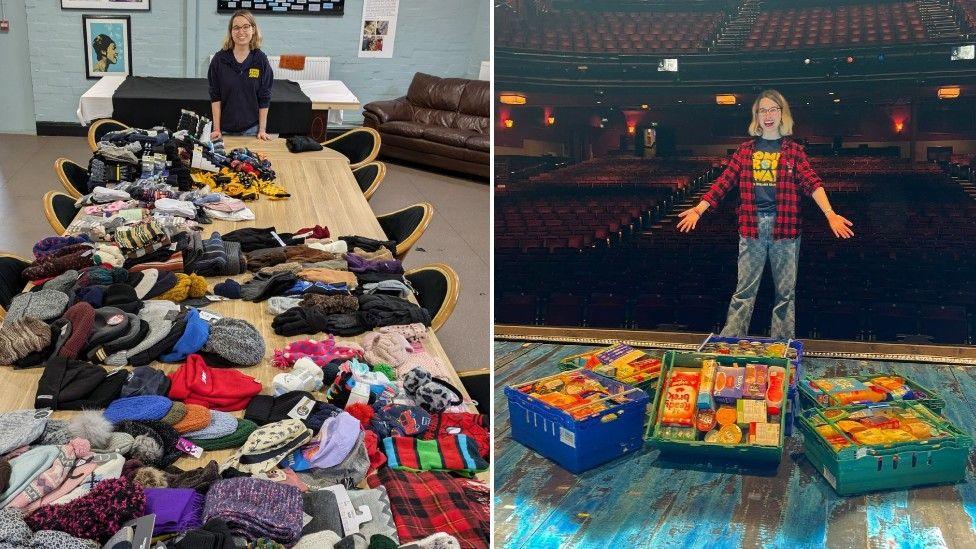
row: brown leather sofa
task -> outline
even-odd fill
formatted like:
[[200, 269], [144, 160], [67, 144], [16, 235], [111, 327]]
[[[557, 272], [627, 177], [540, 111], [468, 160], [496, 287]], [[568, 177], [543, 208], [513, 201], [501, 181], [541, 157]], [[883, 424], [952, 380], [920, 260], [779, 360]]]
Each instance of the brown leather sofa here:
[[376, 129], [381, 135], [381, 155], [456, 171], [488, 177], [490, 164], [489, 101], [489, 82], [455, 78], [442, 78], [422, 73], [416, 73], [405, 96], [392, 100], [371, 102], [364, 107], [365, 126]]

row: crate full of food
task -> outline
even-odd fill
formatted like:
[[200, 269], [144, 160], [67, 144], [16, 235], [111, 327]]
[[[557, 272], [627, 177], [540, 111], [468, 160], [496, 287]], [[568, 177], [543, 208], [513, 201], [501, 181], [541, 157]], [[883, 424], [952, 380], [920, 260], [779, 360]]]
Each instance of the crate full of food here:
[[967, 464], [973, 441], [950, 422], [918, 402], [894, 401], [877, 404], [829, 408], [809, 408], [798, 416], [798, 428], [804, 435], [804, 450], [807, 458], [839, 495], [850, 495], [933, 484], [953, 483], [965, 480]]
[[505, 391], [509, 406], [512, 438], [574, 473], [579, 473], [640, 449], [644, 445], [643, 432], [649, 400], [647, 393], [642, 390], [605, 377], [585, 369], [574, 369], [536, 380], [507, 387]]
[[664, 355], [660, 387], [652, 409], [652, 419], [648, 426], [647, 437], [651, 444], [666, 453], [695, 458], [715, 458], [749, 462], [759, 466], [779, 463], [783, 452], [785, 412], [789, 400], [787, 382], [791, 366], [789, 359], [757, 356], [741, 357], [719, 354], [669, 351]]
[[595, 350], [567, 357], [560, 361], [560, 367], [565, 370], [583, 368], [645, 390], [653, 389], [660, 374], [661, 364], [661, 359], [649, 355], [643, 351], [622, 343], [617, 343], [609, 347]]
[[894, 401], [916, 401], [926, 406], [937, 414], [941, 414], [946, 402], [933, 391], [903, 376], [888, 374], [871, 374], [867, 375], [814, 378], [805, 377], [802, 381], [799, 388], [802, 404], [806, 407], [839, 407], [857, 404], [869, 404]]
[[790, 380], [790, 388], [795, 390], [798, 382], [802, 375], [803, 345], [801, 341], [793, 339], [785, 340], [779, 340], [768, 338], [749, 337], [745, 338], [726, 337], [710, 334], [698, 349], [699, 352], [733, 355], [738, 356], [763, 356], [790, 359], [793, 368]]

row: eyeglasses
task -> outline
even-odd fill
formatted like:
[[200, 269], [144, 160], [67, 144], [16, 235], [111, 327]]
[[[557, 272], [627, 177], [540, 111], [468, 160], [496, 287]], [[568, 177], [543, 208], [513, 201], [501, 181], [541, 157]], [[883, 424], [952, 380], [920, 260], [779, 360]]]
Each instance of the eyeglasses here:
[[780, 111], [782, 109], [779, 107], [773, 107], [769, 108], [761, 108], [757, 110], [758, 114], [763, 115], [768, 114], [772, 114]]
[[246, 25], [238, 26], [234, 26], [232, 27], [232, 31], [236, 32], [241, 31], [246, 31], [251, 29], [252, 25], [248, 24]]

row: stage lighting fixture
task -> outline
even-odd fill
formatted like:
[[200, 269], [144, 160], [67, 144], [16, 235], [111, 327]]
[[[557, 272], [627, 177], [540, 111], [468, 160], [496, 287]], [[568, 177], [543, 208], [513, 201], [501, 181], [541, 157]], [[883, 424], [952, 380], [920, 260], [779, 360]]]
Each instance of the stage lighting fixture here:
[[661, 60], [657, 68], [658, 72], [678, 72], [678, 58], [667, 58]]
[[834, 99], [833, 100], [834, 103], [839, 103], [841, 101], [840, 98], [836, 98]]
[[969, 44], [971, 45], [965, 45], [952, 48], [950, 59], [951, 61], [968, 60], [976, 59], [976, 45]]
[[556, 120], [554, 116], [548, 116], [546, 119], [546, 123], [549, 127], [550, 126], [554, 125]]
[[584, 65], [580, 65], [576, 68], [580, 71], [584, 71], [588, 70], [588, 66]]
[[736, 96], [733, 94], [720, 94], [715, 96], [716, 102], [719, 105], [736, 105]]
[[846, 58], [846, 62], [849, 64], [853, 64], [855, 62], [855, 58], [852, 56], [847, 56]]
[[834, 92], [832, 91], [828, 91], [828, 95], [834, 95]]
[[512, 119], [505, 119], [503, 122], [504, 127], [507, 128], [512, 128], [514, 125], [514, 120]]
[[954, 99], [959, 97], [960, 93], [960, 86], [948, 86], [946, 87], [940, 87], [937, 91], [937, 95], [939, 99]]
[[811, 59], [809, 58], [805, 58], [803, 62], [804, 62], [805, 65], [809, 65], [811, 63]]
[[650, 107], [649, 106], [648, 104], [642, 104], [641, 107], [641, 109], [646, 110]]
[[502, 104], [515, 105], [522, 105], [526, 104], [526, 97], [523, 93], [519, 92], [510, 92], [507, 91], [499, 93], [499, 100]]
[[636, 127], [633, 125], [628, 125], [627, 128], [628, 133], [632, 135], [634, 135], [636, 132]]

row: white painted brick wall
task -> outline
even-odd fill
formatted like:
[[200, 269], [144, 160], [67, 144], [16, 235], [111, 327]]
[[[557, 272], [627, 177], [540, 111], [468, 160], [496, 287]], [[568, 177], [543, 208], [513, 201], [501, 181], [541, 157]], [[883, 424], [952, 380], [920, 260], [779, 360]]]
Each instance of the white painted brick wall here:
[[[419, 71], [442, 76], [477, 78], [480, 61], [489, 58], [490, 0], [400, 0], [394, 55], [393, 59], [361, 59], [356, 55], [363, 0], [346, 0], [346, 15], [339, 17], [283, 16], [257, 16], [265, 39], [263, 49], [270, 54], [292, 53], [332, 57], [331, 78], [344, 81], [363, 103], [404, 95], [414, 73]], [[225, 33], [228, 15], [216, 13], [215, 0], [154, 0], [150, 13], [130, 12], [133, 41], [133, 68], [136, 75], [179, 77], [188, 74], [205, 77], [208, 57], [219, 48]], [[25, 0], [29, 24], [30, 58], [35, 104], [35, 116], [38, 121], [74, 122], [78, 99], [94, 82], [85, 79], [81, 10], [61, 11], [58, 0]], [[346, 111], [346, 122], [356, 124], [362, 121], [361, 112]], [[184, 16], [197, 21], [195, 32], [183, 28]], [[195, 65], [186, 71], [186, 51], [195, 52]]]

